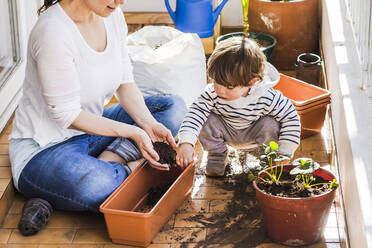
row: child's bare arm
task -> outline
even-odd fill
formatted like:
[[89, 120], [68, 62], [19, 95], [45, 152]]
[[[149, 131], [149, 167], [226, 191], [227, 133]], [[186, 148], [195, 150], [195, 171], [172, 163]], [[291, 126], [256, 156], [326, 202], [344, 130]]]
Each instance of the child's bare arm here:
[[177, 153], [176, 160], [177, 164], [181, 167], [184, 168], [192, 162], [194, 158], [194, 147], [189, 143], [183, 143], [181, 144], [180, 145]]

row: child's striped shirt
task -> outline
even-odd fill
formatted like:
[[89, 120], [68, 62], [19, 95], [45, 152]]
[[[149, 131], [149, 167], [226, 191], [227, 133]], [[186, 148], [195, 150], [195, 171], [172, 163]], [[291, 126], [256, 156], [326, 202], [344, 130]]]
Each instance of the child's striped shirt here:
[[270, 87], [262, 91], [262, 95], [253, 97], [249, 95], [246, 97], [241, 97], [233, 101], [226, 101], [220, 98], [214, 90], [213, 84], [209, 84], [206, 89], [190, 107], [188, 113], [185, 117], [179, 132], [179, 143], [188, 143], [195, 144], [202, 127], [211, 112], [221, 116], [230, 127], [237, 129], [242, 129], [249, 128], [260, 118], [264, 116], [270, 116], [280, 123], [279, 148], [279, 152], [287, 154], [293, 154], [300, 142], [300, 131], [301, 129], [299, 117], [290, 99], [284, 96], [281, 92]]

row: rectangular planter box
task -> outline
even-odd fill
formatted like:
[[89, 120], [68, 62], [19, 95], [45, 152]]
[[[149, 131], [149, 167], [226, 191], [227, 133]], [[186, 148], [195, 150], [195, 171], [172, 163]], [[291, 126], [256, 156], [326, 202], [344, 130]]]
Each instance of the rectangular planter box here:
[[[125, 244], [145, 247], [149, 245], [153, 238], [172, 215], [175, 210], [180, 206], [187, 196], [191, 193], [195, 168], [195, 163], [190, 164], [184, 171], [174, 168], [169, 171], [160, 171], [152, 168], [146, 161], [134, 170], [134, 172], [100, 205], [100, 210], [104, 215], [105, 220], [109, 235], [114, 243]], [[150, 189], [155, 186], [172, 183], [169, 189], [151, 210], [147, 213], [135, 212], [145, 204]]]
[[293, 104], [298, 107], [301, 107], [315, 102], [320, 101], [327, 99], [330, 99], [330, 92], [326, 90], [321, 88], [294, 78], [281, 74], [278, 84], [274, 86], [274, 89], [280, 90], [285, 96], [292, 100]]
[[280, 79], [277, 85], [275, 85], [274, 89], [280, 90], [283, 94], [285, 96], [291, 100], [296, 110], [300, 117], [301, 127], [301, 138], [305, 138], [320, 132], [324, 124], [325, 117], [327, 112], [327, 107], [331, 100], [330, 96], [330, 92], [319, 87], [315, 86], [294, 78], [281, 74]]

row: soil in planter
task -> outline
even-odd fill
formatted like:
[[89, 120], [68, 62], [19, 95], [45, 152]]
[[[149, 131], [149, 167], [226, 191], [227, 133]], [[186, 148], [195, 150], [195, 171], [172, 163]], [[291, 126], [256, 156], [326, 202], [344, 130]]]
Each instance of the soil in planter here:
[[272, 43], [272, 42], [262, 39], [254, 38], [250, 38], [252, 39], [260, 46], [258, 47], [264, 48], [268, 47], [273, 44]]
[[267, 236], [262, 217], [260, 208], [255, 196], [255, 192], [251, 183], [248, 179], [248, 172], [253, 163], [259, 164], [257, 159], [244, 150], [233, 150], [228, 153], [230, 163], [226, 169], [224, 178], [213, 178], [216, 182], [215, 185], [223, 190], [223, 192], [229, 192], [233, 195], [231, 199], [217, 200], [212, 200], [211, 204], [216, 201], [227, 202], [223, 211], [219, 212], [214, 212], [211, 216], [200, 213], [196, 213], [185, 220], [199, 223], [211, 230], [208, 234], [205, 240], [197, 242], [193, 236], [182, 243], [181, 247], [188, 247], [188, 243], [197, 243], [194, 247], [209, 247], [214, 246], [219, 247], [223, 244], [228, 244], [235, 248], [240, 248], [255, 247], [263, 243], [270, 243], [271, 241]]
[[[160, 158], [158, 162], [162, 164], [170, 164], [170, 171], [176, 172], [181, 169], [176, 165], [176, 152], [169, 144], [162, 142], [153, 142], [154, 150], [158, 153]], [[138, 209], [137, 212], [145, 213], [150, 211], [162, 197], [173, 183], [168, 184], [163, 184], [152, 187], [148, 192], [148, 196], [147, 196], [145, 204]], [[175, 173], [180, 175], [181, 171]]]
[[172, 184], [162, 184], [151, 188], [148, 193], [145, 204], [136, 211], [139, 212], [146, 213], [151, 211], [151, 210], [162, 197], [166, 192]]
[[[284, 171], [280, 179], [279, 184], [267, 184], [262, 181], [258, 183], [258, 187], [264, 191], [270, 194], [275, 196], [286, 197], [292, 197], [290, 198], [299, 197], [313, 197], [331, 191], [328, 184], [323, 184], [312, 187], [308, 189], [300, 190], [296, 186], [292, 181], [295, 179], [295, 176], [290, 175], [288, 171]], [[318, 176], [314, 176], [315, 180], [312, 184], [324, 183], [328, 183], [329, 181], [322, 178]]]

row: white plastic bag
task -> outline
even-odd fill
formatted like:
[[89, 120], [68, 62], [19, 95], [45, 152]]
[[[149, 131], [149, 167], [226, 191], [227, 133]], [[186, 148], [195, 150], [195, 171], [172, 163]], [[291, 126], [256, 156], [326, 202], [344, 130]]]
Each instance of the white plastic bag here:
[[204, 50], [201, 40], [196, 34], [184, 33], [177, 30], [171, 27], [163, 26], [145, 26], [145, 27], [128, 36], [128, 52], [132, 62], [135, 81], [144, 95], [155, 94], [173, 94], [181, 96], [189, 107], [204, 89], [206, 85], [206, 64]]

